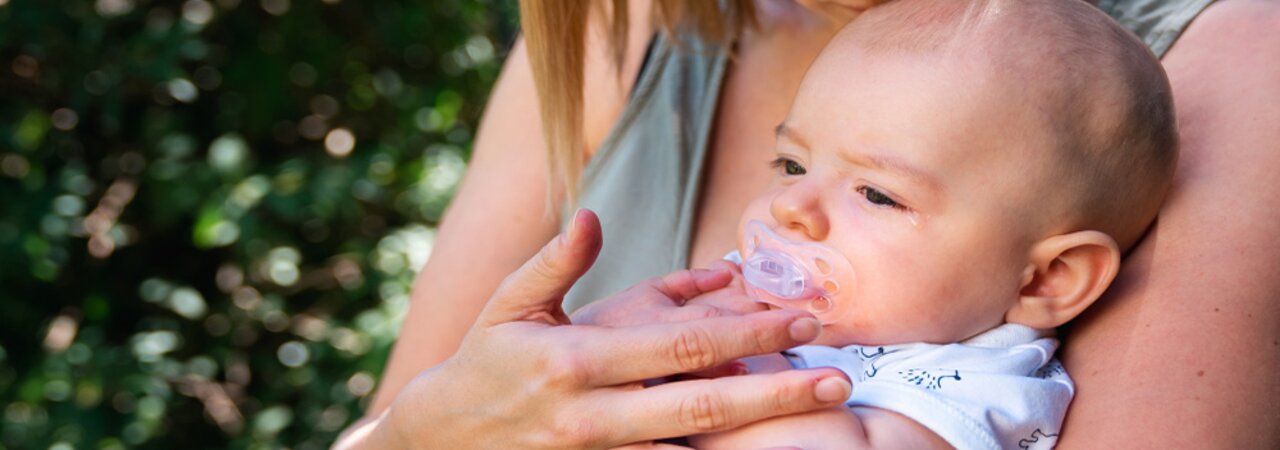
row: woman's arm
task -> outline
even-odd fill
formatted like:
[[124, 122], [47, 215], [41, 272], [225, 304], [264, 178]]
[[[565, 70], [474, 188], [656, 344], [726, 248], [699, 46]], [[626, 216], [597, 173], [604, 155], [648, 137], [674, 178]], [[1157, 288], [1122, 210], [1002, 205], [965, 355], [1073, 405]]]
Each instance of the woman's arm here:
[[503, 278], [517, 268], [558, 230], [559, 217], [547, 212], [545, 160], [532, 83], [523, 46], [519, 41], [512, 51], [487, 105], [466, 174], [438, 230], [433, 253], [415, 281], [410, 307], [368, 414], [376, 414], [387, 407], [401, 388], [420, 372], [451, 356], [487, 299]]
[[[451, 356], [499, 282], [537, 251], [559, 229], [559, 210], [548, 211], [546, 154], [532, 74], [523, 40], [517, 42], [508, 56], [481, 121], [467, 173], [438, 231], [432, 256], [415, 281], [411, 305], [368, 414], [375, 415], [386, 408], [405, 384], [419, 373]], [[631, 1], [632, 24], [627, 57], [620, 72], [613, 68], [601, 28], [604, 16], [594, 14], [588, 34], [585, 131], [589, 146], [600, 143], [623, 107], [648, 40], [648, 1]]]
[[1063, 360], [1078, 385], [1078, 394], [1069, 412], [1059, 448], [1143, 448], [1172, 443], [1189, 448], [1280, 448], [1280, 410], [1275, 403], [1280, 394], [1280, 272], [1280, 34], [1280, 4], [1269, 1], [1229, 0], [1210, 6], [1188, 29], [1163, 60], [1171, 81], [1181, 130], [1181, 156], [1173, 190], [1153, 230], [1128, 259], [1109, 295], [1075, 325], [1068, 337]]

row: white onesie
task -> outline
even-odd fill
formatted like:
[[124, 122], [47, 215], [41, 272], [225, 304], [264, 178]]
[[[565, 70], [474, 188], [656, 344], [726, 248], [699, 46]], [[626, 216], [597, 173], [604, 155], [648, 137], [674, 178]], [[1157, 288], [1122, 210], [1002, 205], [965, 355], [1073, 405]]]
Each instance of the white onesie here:
[[844, 371], [854, 383], [847, 405], [876, 407], [904, 415], [927, 427], [958, 449], [1049, 449], [1056, 443], [1061, 424], [1075, 388], [1060, 363], [1051, 358], [1059, 342], [1047, 333], [1018, 324], [1005, 324], [959, 343], [943, 345], [922, 343], [876, 346], [851, 345], [840, 348], [821, 346], [800, 346], [783, 353], [796, 368], [834, 367]]

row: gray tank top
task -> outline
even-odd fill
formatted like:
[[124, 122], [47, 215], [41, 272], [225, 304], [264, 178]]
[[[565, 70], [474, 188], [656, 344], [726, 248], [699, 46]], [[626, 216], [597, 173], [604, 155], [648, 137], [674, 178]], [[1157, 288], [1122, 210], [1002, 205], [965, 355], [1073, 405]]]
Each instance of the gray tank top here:
[[[605, 298], [642, 280], [686, 268], [702, 178], [703, 166], [728, 59], [723, 47], [702, 41], [693, 33], [681, 35], [678, 45], [660, 34], [653, 41], [629, 101], [616, 124], [584, 170], [580, 206], [594, 210], [601, 217], [605, 244], [594, 266], [565, 297], [564, 310], [571, 312], [594, 300]], [[1213, 0], [1100, 0], [1098, 6], [1142, 39], [1157, 56], [1163, 56], [1184, 29]]]

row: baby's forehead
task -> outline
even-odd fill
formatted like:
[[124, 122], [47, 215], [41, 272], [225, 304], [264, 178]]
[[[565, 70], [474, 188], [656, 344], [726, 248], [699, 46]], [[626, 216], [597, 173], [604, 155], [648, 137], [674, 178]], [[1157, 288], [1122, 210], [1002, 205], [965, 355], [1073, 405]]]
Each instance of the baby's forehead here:
[[1068, 79], [1073, 75], [1099, 75], [1122, 63], [1129, 51], [1116, 44], [1115, 34], [1124, 32], [1099, 11], [1082, 1], [1044, 0], [900, 0], [874, 8], [848, 25], [832, 39], [827, 51], [860, 50], [865, 56], [918, 54], [941, 60], [960, 59], [978, 67], [1001, 71], [1011, 76], [1024, 77], [1029, 82], [1051, 83]]
[[[1148, 51], [1095, 8], [1080, 1], [1037, 0], [902, 0], [872, 9], [835, 36], [819, 60], [852, 58], [858, 61], [844, 66], [845, 72], [883, 66], [886, 60], [910, 58], [923, 62], [915, 65], [889, 65], [888, 69], [935, 71], [954, 89], [975, 94], [965, 97], [993, 115], [1005, 116], [1005, 123], [995, 124], [1007, 134], [1045, 133], [1056, 147], [1070, 148], [1076, 139], [1105, 139], [1114, 123], [1126, 123], [1132, 91], [1146, 89], [1153, 79], [1150, 72], [1159, 70], [1158, 64], [1147, 68]], [[828, 73], [826, 83], [840, 83]], [[1037, 120], [1010, 120], [1009, 116]]]

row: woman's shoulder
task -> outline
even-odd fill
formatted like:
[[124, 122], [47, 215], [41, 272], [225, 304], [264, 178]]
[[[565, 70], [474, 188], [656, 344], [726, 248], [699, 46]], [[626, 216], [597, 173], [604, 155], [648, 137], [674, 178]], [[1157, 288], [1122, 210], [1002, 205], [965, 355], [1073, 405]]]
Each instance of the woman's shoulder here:
[[1280, 247], [1258, 243], [1273, 242], [1280, 229], [1274, 211], [1280, 209], [1280, 197], [1274, 196], [1275, 173], [1280, 170], [1280, 129], [1265, 125], [1280, 122], [1280, 44], [1273, 31], [1280, 28], [1280, 4], [1272, 1], [1226, 0], [1212, 4], [1192, 23], [1163, 60], [1171, 82], [1181, 130], [1181, 154], [1175, 186], [1149, 236], [1127, 258], [1119, 278], [1102, 301], [1073, 325], [1062, 359], [1079, 385], [1059, 448], [1103, 448], [1158, 445], [1151, 442], [1176, 442], [1189, 447], [1276, 448], [1280, 441], [1273, 400], [1280, 389], [1280, 381], [1266, 370], [1280, 364], [1276, 336], [1280, 336], [1280, 310], [1275, 307], [1280, 285], [1274, 269]]

